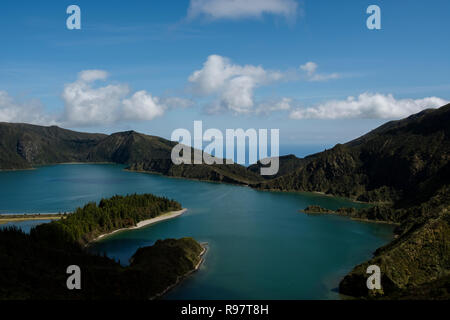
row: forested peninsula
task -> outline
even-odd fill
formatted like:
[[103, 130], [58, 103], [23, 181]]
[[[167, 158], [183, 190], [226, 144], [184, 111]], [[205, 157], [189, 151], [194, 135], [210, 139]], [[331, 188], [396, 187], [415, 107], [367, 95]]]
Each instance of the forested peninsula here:
[[[107, 199], [103, 199], [98, 203], [90, 203], [72, 213], [64, 215], [60, 220], [38, 226], [32, 229], [29, 235], [13, 227], [0, 229], [0, 299], [50, 299], [138, 299], [142, 300], [157, 297], [176, 284], [187, 275], [196, 270], [201, 262], [205, 248], [192, 238], [158, 240], [153, 246], [139, 249], [130, 261], [130, 265], [126, 267], [107, 257], [93, 254], [86, 248], [87, 244], [101, 234], [136, 225], [141, 221], [157, 217], [168, 212], [181, 209], [181, 205], [175, 201], [149, 194], [118, 196]], [[69, 265], [78, 265], [82, 271], [82, 290], [69, 290], [66, 286], [67, 277], [66, 270]]]

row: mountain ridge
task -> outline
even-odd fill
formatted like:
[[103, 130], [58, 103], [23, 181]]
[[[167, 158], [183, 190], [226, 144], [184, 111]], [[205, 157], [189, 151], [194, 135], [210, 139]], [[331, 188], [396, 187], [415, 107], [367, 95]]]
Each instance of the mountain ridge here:
[[[151, 172], [169, 176], [246, 185], [263, 180], [259, 175], [238, 164], [226, 165], [191, 165], [185, 164], [177, 166], [172, 163], [171, 156], [172, 149], [177, 143], [155, 136], [148, 135], [132, 131], [117, 132], [110, 135], [78, 132], [53, 126], [49, 127], [25, 124], [0, 123], [0, 170], [30, 169], [36, 166], [72, 162], [99, 163], [114, 163], [127, 165], [130, 170]], [[191, 149], [192, 153], [201, 151]]]

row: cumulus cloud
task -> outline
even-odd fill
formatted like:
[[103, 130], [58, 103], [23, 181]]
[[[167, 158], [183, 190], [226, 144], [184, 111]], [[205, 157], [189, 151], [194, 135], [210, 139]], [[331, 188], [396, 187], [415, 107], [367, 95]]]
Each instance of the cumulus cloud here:
[[309, 81], [317, 82], [330, 80], [333, 79], [337, 79], [341, 76], [337, 73], [325, 74], [321, 74], [317, 73], [318, 65], [314, 62], [308, 62], [305, 64], [300, 66], [300, 70], [304, 71], [306, 74], [306, 79]]
[[282, 16], [291, 21], [297, 16], [298, 3], [294, 0], [191, 0], [188, 12], [188, 18], [192, 19], [200, 16], [204, 16], [210, 19], [235, 19], [260, 17], [265, 14], [269, 14]]
[[204, 64], [202, 69], [194, 72], [189, 78], [193, 91], [198, 94], [204, 96], [217, 96], [215, 102], [210, 106], [208, 111], [229, 110], [236, 114], [252, 112], [254, 105], [254, 90], [258, 87], [263, 86], [282, 79], [283, 73], [276, 71], [269, 71], [259, 66], [248, 65], [242, 66], [234, 64], [227, 58], [217, 55], [210, 55]]
[[312, 107], [294, 109], [290, 114], [290, 118], [295, 119], [349, 119], [353, 118], [370, 119], [396, 119], [403, 118], [429, 108], [436, 108], [445, 105], [449, 101], [435, 97], [428, 97], [421, 99], [395, 99], [392, 94], [386, 95], [380, 94], [364, 93], [356, 97], [349, 97], [344, 100], [335, 100], [326, 102]]
[[76, 81], [65, 86], [62, 96], [65, 105], [63, 123], [67, 125], [83, 126], [109, 124], [115, 123], [126, 120], [141, 121], [152, 120], [163, 115], [168, 108], [185, 107], [192, 105], [190, 101], [185, 99], [176, 97], [162, 98], [156, 97], [144, 90], [133, 93], [127, 85], [121, 84], [110, 84], [102, 86], [95, 86], [95, 83], [100, 80], [106, 80], [108, 77], [108, 72], [100, 70], [86, 70], [79, 73]]
[[72, 127], [108, 125], [125, 121], [149, 121], [161, 116], [168, 110], [178, 108], [186, 108], [193, 105], [193, 101], [179, 97], [156, 97], [144, 90], [132, 93], [127, 84], [108, 84], [99, 82], [108, 80], [108, 72], [101, 70], [86, 70], [79, 73], [76, 81], [65, 85], [61, 96], [64, 103], [64, 109], [57, 113], [46, 112], [40, 101], [36, 99], [25, 101], [20, 101], [12, 97], [5, 91], [0, 90], [0, 122], [21, 122], [42, 125], [56, 125]]
[[31, 100], [22, 102], [15, 99], [8, 94], [8, 92], [0, 90], [0, 122], [9, 122], [24, 123], [41, 124], [52, 125], [57, 123], [53, 119], [45, 114], [44, 109], [41, 103], [37, 100]]
[[101, 87], [94, 87], [95, 80], [106, 80], [107, 74], [98, 70], [87, 70], [79, 73], [78, 80], [72, 83], [65, 85], [62, 96], [65, 106], [65, 114], [64, 119], [68, 124], [80, 126], [89, 125], [95, 125], [100, 123], [109, 124], [116, 122], [122, 114], [122, 100], [129, 94], [130, 90], [127, 85], [118, 84], [114, 85], [108, 85]]
[[131, 120], [151, 120], [159, 116], [163, 115], [165, 110], [165, 106], [160, 103], [160, 99], [158, 97], [154, 97], [150, 94], [145, 91], [137, 91], [130, 99], [126, 99], [122, 102], [124, 106], [123, 111], [124, 118]]

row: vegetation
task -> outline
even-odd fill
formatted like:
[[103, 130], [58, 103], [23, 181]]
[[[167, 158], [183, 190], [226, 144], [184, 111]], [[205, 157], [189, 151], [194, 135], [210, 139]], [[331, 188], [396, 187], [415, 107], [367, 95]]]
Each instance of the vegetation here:
[[[146, 287], [156, 286], [158, 288], [169, 289], [168, 284], [175, 285], [187, 275], [197, 269], [202, 259], [201, 257], [205, 249], [199, 244], [191, 238], [185, 238], [177, 240], [171, 239], [159, 240], [152, 246], [138, 249], [131, 259], [130, 269], [134, 272], [141, 272], [147, 275], [143, 277], [147, 283]], [[155, 298], [166, 292], [162, 290], [153, 291], [152, 298]]]
[[300, 211], [303, 212], [307, 214], [335, 214], [336, 212], [332, 210], [326, 209], [316, 205], [312, 205], [307, 207], [303, 210]]
[[[354, 268], [340, 283], [340, 292], [348, 295], [367, 298], [396, 299], [404, 298], [427, 299], [449, 299], [450, 251], [450, 229], [449, 225], [450, 193], [450, 104], [436, 110], [427, 110], [403, 120], [391, 122], [354, 141], [308, 158], [295, 172], [258, 185], [262, 188], [288, 190], [312, 190], [347, 196], [355, 199], [372, 202], [382, 202], [365, 209], [344, 208], [334, 211], [330, 211], [312, 206], [304, 211], [336, 214], [358, 219], [390, 222], [399, 224], [395, 231], [396, 239], [386, 246], [377, 250], [372, 259]], [[367, 266], [374, 264], [380, 266], [383, 276], [382, 281], [383, 291], [369, 291], [365, 284]]]
[[284, 165], [289, 167], [289, 173], [251, 186], [262, 189], [286, 191], [302, 191], [321, 192], [367, 202], [392, 203], [399, 207], [404, 207], [408, 205], [416, 205], [428, 200], [443, 186], [450, 182], [450, 164], [449, 160], [450, 144], [450, 104], [436, 110], [427, 110], [403, 120], [390, 122], [376, 129], [362, 137], [343, 145], [337, 145], [332, 149], [301, 159], [291, 159], [280, 162], [280, 170], [285, 170]]
[[[319, 192], [372, 203], [373, 207], [361, 209], [342, 208], [333, 213], [360, 219], [391, 222], [399, 224], [395, 231], [396, 240], [376, 252], [373, 259], [357, 267], [341, 282], [340, 290], [348, 295], [370, 297], [375, 297], [364, 288], [365, 266], [369, 263], [379, 263], [383, 273], [384, 290], [374, 296], [383, 298], [420, 297], [419, 292], [431, 294], [445, 293], [443, 286], [447, 285], [450, 272], [450, 261], [448, 220], [450, 184], [450, 104], [435, 110], [427, 110], [399, 121], [392, 121], [349, 143], [337, 145], [332, 149], [301, 159], [291, 156], [280, 157], [280, 170], [275, 177], [259, 177], [260, 162], [248, 168], [237, 165], [185, 165], [173, 166], [170, 155], [174, 143], [160, 138], [148, 136], [131, 131], [106, 136], [77, 133], [55, 127], [42, 127], [18, 124], [0, 124], [0, 169], [15, 169], [28, 168], [34, 165], [72, 161], [95, 162], [107, 161], [129, 165], [129, 169], [159, 173], [170, 176], [249, 185], [254, 188], [266, 190]], [[60, 229], [71, 239], [83, 244], [99, 233], [119, 225], [125, 226], [137, 222], [134, 217], [121, 217], [118, 221], [98, 220], [92, 221], [85, 227], [77, 224], [51, 223], [47, 229]], [[100, 209], [91, 204], [84, 210], [95, 212]], [[316, 207], [309, 210], [330, 213]], [[120, 217], [120, 211], [114, 211], [115, 217]], [[443, 290], [434, 290], [433, 285]]]
[[[196, 264], [200, 262], [202, 247], [194, 240], [190, 238], [160, 241], [154, 245], [155, 250], [148, 250], [140, 249], [139, 258], [135, 258], [131, 266], [124, 267], [109, 258], [91, 254], [79, 246], [68, 243], [51, 244], [45, 236], [35, 232], [31, 235], [26, 234], [16, 228], [0, 229], [0, 300], [52, 300], [57, 299], [72, 300], [89, 299], [133, 299], [146, 300], [159, 294], [175, 284], [183, 277], [194, 269]], [[69, 265], [78, 265], [81, 269], [81, 290], [68, 290], [66, 286], [67, 277], [66, 270]]]
[[68, 215], [62, 219], [48, 224], [44, 224], [37, 227], [32, 232], [37, 232], [41, 234], [46, 234], [46, 238], [56, 241], [61, 241], [56, 237], [64, 237], [64, 240], [77, 242], [84, 245], [96, 238], [102, 234], [109, 233], [115, 230], [134, 226], [141, 221], [154, 218], [164, 213], [171, 211], [182, 210], [181, 206], [178, 202], [148, 194], [139, 195], [135, 194], [124, 197], [122, 196], [115, 196], [109, 199], [102, 199], [98, 205], [95, 203], [90, 203], [81, 208], [76, 209], [74, 213]]
[[[181, 205], [174, 201], [149, 195], [133, 195], [125, 197], [116, 196], [110, 199], [103, 199], [98, 206], [90, 204], [59, 221], [41, 225], [31, 230], [29, 235], [16, 228], [0, 228], [0, 300], [5, 299], [148, 299], [157, 295], [174, 285], [183, 277], [194, 270], [201, 260], [202, 247], [194, 239], [188, 238], [177, 240], [171, 239], [157, 242], [154, 246], [140, 249], [133, 257], [131, 265], [126, 267], [104, 256], [95, 255], [87, 251], [84, 244], [98, 233], [132, 225], [138, 221], [156, 216], [162, 212], [181, 208]], [[66, 286], [67, 275], [66, 270], [69, 265], [78, 265], [82, 271], [82, 290], [68, 290]]]
[[237, 184], [245, 184], [256, 183], [263, 180], [259, 175], [240, 165], [185, 165], [177, 166], [172, 163], [171, 156], [172, 149], [176, 143], [159, 137], [146, 135], [131, 131], [117, 133], [110, 135], [79, 133], [54, 126], [46, 127], [24, 124], [0, 123], [0, 170], [21, 169], [28, 169], [40, 165], [74, 162], [93, 163], [106, 162], [129, 165], [127, 169], [162, 174], [169, 176], [200, 180], [223, 182]]
[[[419, 205], [405, 209], [392, 210], [393, 215], [398, 214], [401, 224], [394, 230], [397, 236], [395, 240], [376, 251], [373, 258], [354, 268], [340, 283], [340, 292], [352, 296], [372, 298], [406, 298], [429, 299], [450, 299], [450, 293], [449, 281], [450, 269], [450, 186], [445, 186], [435, 196], [428, 201]], [[368, 266], [374, 264], [380, 266], [382, 273], [382, 291], [369, 291], [362, 280], [368, 277], [365, 272]]]
[[[75, 132], [59, 128], [55, 126], [49, 127], [45, 127], [26, 124], [22, 124], [0, 123], [0, 170], [11, 169], [28, 169], [34, 166], [39, 165], [69, 162], [88, 162], [90, 150], [103, 139], [108, 136], [101, 134], [92, 134]], [[102, 161], [108, 161], [105, 159], [98, 159]]]

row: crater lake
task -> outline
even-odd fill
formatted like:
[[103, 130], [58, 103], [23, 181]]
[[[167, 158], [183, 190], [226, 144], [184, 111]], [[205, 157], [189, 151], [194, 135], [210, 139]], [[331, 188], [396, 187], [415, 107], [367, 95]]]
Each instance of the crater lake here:
[[[310, 205], [319, 205], [324, 208], [335, 209], [345, 206], [359, 207], [364, 205], [344, 199], [317, 194], [264, 192], [241, 186], [186, 180], [124, 170], [124, 166], [101, 164], [71, 164], [40, 167], [34, 170], [0, 172], [0, 213], [46, 213], [69, 212], [87, 203], [118, 194], [149, 193], [174, 199], [180, 202], [188, 211], [181, 216], [139, 229], [119, 232], [92, 244], [88, 250], [110, 256], [125, 266], [137, 248], [154, 244], [157, 239], [192, 237], [198, 241], [208, 243], [208, 250], [201, 268], [166, 295], [164, 299], [340, 299], [337, 289], [339, 281], [356, 265], [370, 258], [374, 250], [392, 240], [394, 227], [390, 225], [354, 221], [343, 217], [327, 215], [307, 215], [298, 211]], [[28, 231], [31, 225], [25, 224], [24, 230]]]

